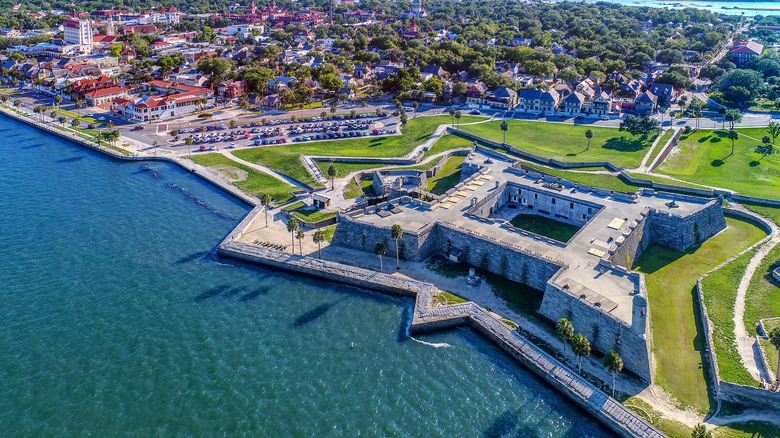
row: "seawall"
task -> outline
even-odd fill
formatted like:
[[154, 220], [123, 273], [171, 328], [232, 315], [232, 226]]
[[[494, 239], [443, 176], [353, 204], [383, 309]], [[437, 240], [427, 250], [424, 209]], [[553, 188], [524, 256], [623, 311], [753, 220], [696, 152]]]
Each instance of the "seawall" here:
[[[432, 298], [437, 291], [432, 284], [398, 277], [369, 270], [263, 248], [234, 241], [240, 235], [245, 221], [219, 245], [218, 254], [327, 280], [334, 281], [393, 295], [414, 297], [415, 302], [410, 330], [415, 333], [467, 325], [498, 346], [506, 353], [592, 415], [613, 432], [623, 437], [642, 437], [659, 438], [665, 436], [642, 418], [591, 384], [502, 322], [492, 317], [485, 309], [471, 302], [448, 306], [432, 307]], [[248, 217], [249, 221], [260, 210], [256, 209]]]
[[80, 145], [114, 159], [126, 161], [159, 161], [171, 163], [195, 175], [203, 180], [228, 193], [228, 194], [250, 206], [254, 206], [259, 205], [259, 199], [248, 195], [242, 192], [237, 188], [231, 184], [223, 182], [210, 176], [199, 170], [195, 166], [191, 166], [176, 158], [163, 156], [140, 156], [126, 155], [109, 148], [98, 145], [92, 142], [88, 141], [66, 131], [56, 129], [4, 108], [0, 107], [0, 113], [8, 117], [69, 141]]

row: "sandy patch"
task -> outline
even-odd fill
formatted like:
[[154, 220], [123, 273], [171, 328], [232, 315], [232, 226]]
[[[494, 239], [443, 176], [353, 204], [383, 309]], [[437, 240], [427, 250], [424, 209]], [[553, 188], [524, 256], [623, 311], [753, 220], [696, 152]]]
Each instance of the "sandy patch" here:
[[224, 165], [216, 165], [209, 168], [215, 173], [221, 177], [231, 182], [238, 182], [246, 180], [248, 176], [248, 172], [242, 169], [236, 167]]

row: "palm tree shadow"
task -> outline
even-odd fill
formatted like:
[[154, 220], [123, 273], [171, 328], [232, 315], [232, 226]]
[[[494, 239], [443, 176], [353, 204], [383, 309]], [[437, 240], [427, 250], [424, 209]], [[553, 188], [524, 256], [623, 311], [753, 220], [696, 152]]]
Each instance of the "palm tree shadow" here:
[[750, 168], [751, 167], [756, 167], [760, 164], [760, 160], [754, 160], [749, 163]]

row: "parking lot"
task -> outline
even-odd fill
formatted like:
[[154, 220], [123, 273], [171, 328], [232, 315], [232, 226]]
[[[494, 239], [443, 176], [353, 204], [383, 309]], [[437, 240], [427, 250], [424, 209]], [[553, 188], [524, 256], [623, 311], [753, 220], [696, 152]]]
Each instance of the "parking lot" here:
[[392, 134], [396, 132], [396, 128], [384, 129], [389, 115], [383, 113], [382, 115], [370, 114], [359, 114], [353, 118], [348, 115], [324, 117], [314, 117], [303, 122], [286, 119], [268, 121], [264, 124], [259, 121], [237, 125], [233, 127], [223, 124], [203, 125], [197, 128], [183, 128], [178, 130], [179, 136], [170, 139], [174, 145], [180, 145], [191, 137], [196, 151], [211, 151], [221, 148], [230, 149], [244, 147], [284, 144], [290, 142], [302, 142]]

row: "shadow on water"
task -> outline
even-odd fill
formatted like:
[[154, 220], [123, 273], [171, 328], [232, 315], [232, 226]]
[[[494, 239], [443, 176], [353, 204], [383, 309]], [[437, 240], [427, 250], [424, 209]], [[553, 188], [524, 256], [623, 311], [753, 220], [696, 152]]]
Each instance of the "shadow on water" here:
[[201, 301], [221, 295], [225, 292], [229, 290], [229, 285], [221, 285], [210, 289], [200, 294], [194, 298], [194, 301]]
[[184, 264], [206, 258], [210, 255], [211, 251], [203, 251], [205, 252], [200, 252], [184, 257], [180, 259], [175, 262], [177, 264]]
[[36, 143], [31, 145], [21, 147], [20, 149], [25, 150], [36, 148], [40, 147], [41, 145]]
[[261, 295], [266, 295], [268, 291], [268, 289], [264, 288], [259, 288], [247, 293], [240, 298], [239, 300], [243, 302], [251, 301], [251, 300], [255, 299]]
[[493, 420], [492, 424], [483, 433], [483, 438], [494, 438], [508, 436], [518, 427], [518, 420], [519, 410], [507, 410]]
[[[169, 187], [179, 192], [192, 201], [219, 217], [230, 221], [237, 222], [239, 219], [233, 217], [221, 211], [210, 206], [204, 202], [196, 196], [185, 189], [175, 184], [171, 183], [170, 182]], [[149, 171], [153, 172], [156, 174], [153, 170], [149, 169]]]
[[330, 309], [340, 302], [344, 300], [344, 298], [331, 303], [325, 303], [318, 306], [304, 313], [297, 318], [296, 319], [293, 324], [293, 327], [300, 327], [309, 324], [314, 321], [325, 315]]
[[66, 158], [54, 161], [57, 163], [67, 163], [79, 161], [83, 159], [85, 157], [83, 156], [78, 156], [76, 157]]
[[413, 316], [414, 308], [414, 304], [412, 304], [404, 307], [403, 311], [401, 313], [401, 319], [398, 332], [396, 337], [396, 341], [400, 343], [409, 340], [411, 337], [410, 329]]
[[236, 287], [225, 291], [222, 293], [222, 297], [225, 298], [231, 298], [241, 294], [243, 291], [243, 289]]

